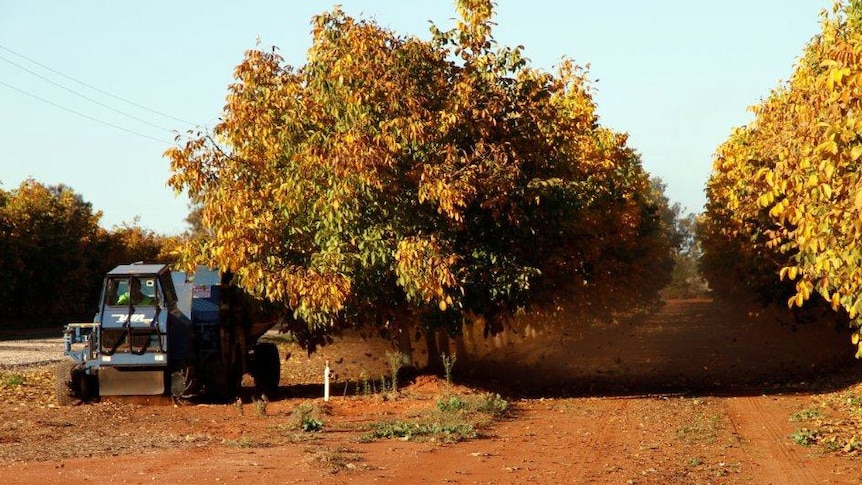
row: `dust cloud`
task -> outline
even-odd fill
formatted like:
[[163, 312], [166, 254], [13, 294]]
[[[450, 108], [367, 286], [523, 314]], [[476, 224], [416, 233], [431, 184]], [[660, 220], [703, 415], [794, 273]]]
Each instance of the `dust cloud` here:
[[562, 308], [550, 315], [533, 314], [518, 317], [505, 332], [485, 338], [481, 323], [465, 327], [463, 337], [450, 342], [450, 351], [457, 355], [457, 375], [476, 384], [522, 394], [565, 395], [617, 393], [682, 392], [707, 389], [724, 390], [743, 387], [785, 384], [810, 380], [826, 373], [856, 365], [847, 330], [836, 329], [835, 322], [829, 320], [798, 326], [781, 324], [782, 316], [774, 312], [753, 312], [738, 304], [698, 300], [675, 300], [666, 302], [649, 314], [623, 318], [598, 317]]

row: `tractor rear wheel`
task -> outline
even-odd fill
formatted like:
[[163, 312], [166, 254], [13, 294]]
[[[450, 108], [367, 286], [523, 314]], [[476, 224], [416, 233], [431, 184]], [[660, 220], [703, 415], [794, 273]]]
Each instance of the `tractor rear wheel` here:
[[75, 366], [75, 362], [61, 362], [55, 368], [55, 398], [58, 405], [63, 406], [69, 406], [80, 402], [74, 395], [70, 385], [72, 381], [72, 370]]
[[274, 343], [265, 342], [256, 344], [254, 349], [253, 370], [253, 376], [257, 390], [263, 395], [270, 398], [274, 396], [278, 389], [280, 378], [280, 361], [277, 347]]

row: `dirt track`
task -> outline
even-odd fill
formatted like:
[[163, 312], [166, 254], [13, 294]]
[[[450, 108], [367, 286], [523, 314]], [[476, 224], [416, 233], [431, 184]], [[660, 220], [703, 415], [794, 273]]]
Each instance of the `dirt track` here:
[[[311, 436], [286, 435], [279, 431], [297, 405], [320, 394], [315, 376], [324, 359], [339, 360], [342, 382], [362, 370], [380, 371], [382, 348], [353, 340], [332, 345], [308, 359], [296, 351], [283, 370], [283, 383], [304, 382], [305, 386], [284, 388], [285, 396], [269, 404], [264, 415], [255, 415], [247, 404], [241, 416], [234, 405], [176, 407], [107, 402], [62, 409], [24, 402], [0, 410], [0, 472], [5, 483], [51, 483], [88, 481], [114, 483], [258, 483], [514, 483], [751, 483], [755, 484], [862, 483], [860, 456], [836, 454], [794, 444], [789, 436], [806, 423], [790, 421], [793, 414], [812, 407], [815, 398], [830, 394], [862, 393], [859, 375], [846, 336], [824, 325], [778, 326], [771, 317], [739, 315], [710, 302], [673, 302], [648, 320], [573, 327], [554, 347], [540, 335], [496, 342], [501, 349], [473, 340], [472, 347], [485, 353], [486, 370], [502, 381], [502, 374], [536, 384], [514, 402], [514, 415], [486, 430], [481, 438], [451, 445], [387, 440], [357, 442], [364, 424], [412, 415], [447, 391], [443, 383], [423, 378], [404, 391], [405, 397], [390, 401], [364, 396], [337, 397], [327, 409], [325, 432]], [[851, 371], [829, 374], [829, 369], [850, 367]], [[480, 368], [470, 380], [483, 378]], [[546, 389], [539, 398], [534, 389]]]

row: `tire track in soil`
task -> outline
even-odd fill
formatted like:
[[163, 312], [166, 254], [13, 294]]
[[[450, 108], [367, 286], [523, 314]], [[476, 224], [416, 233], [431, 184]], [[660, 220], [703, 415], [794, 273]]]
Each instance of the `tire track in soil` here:
[[818, 477], [807, 469], [804, 460], [800, 457], [800, 453], [792, 448], [793, 444], [788, 440], [789, 432], [782, 429], [777, 420], [785, 421], [787, 415], [783, 412], [771, 412], [764, 408], [763, 401], [768, 398], [761, 396], [742, 396], [724, 399], [728, 417], [732, 425], [739, 444], [749, 461], [751, 474], [759, 484], [790, 485], [805, 485], [818, 482]]
[[[594, 438], [578, 447], [584, 454], [582, 461], [578, 461], [577, 470], [574, 474], [570, 483], [593, 483], [597, 481], [605, 470], [601, 460], [612, 455], [614, 428], [623, 417], [624, 412], [629, 405], [631, 399], [615, 398], [594, 422], [599, 426]], [[600, 403], [606, 403], [612, 398], [607, 398]]]
[[[444, 477], [442, 481], [461, 482], [469, 477], [468, 483], [504, 483], [516, 485], [542, 483], [607, 483], [607, 458], [612, 456], [618, 445], [614, 437], [630, 403], [630, 399], [602, 398], [588, 404], [581, 402], [582, 408], [593, 408], [595, 412], [573, 416], [563, 414], [556, 407], [559, 401], [527, 402], [516, 420], [500, 422], [494, 426], [491, 439], [466, 441], [455, 446], [435, 447], [432, 452], [414, 443], [394, 442], [381, 442], [362, 445], [361, 451], [386, 447], [388, 453], [371, 453], [378, 457], [371, 465], [381, 467], [377, 477], [387, 481], [402, 483], [439, 483], [440, 477]], [[435, 464], [433, 478], [428, 474], [427, 463], [433, 457]], [[561, 426], [559, 418], [569, 422]], [[566, 408], [572, 403], [561, 403]]]

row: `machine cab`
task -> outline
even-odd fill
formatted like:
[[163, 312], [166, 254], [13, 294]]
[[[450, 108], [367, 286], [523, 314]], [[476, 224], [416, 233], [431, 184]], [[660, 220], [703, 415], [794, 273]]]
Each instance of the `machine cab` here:
[[109, 272], [105, 280], [101, 306], [103, 321], [105, 309], [118, 310], [132, 308], [141, 310], [145, 313], [151, 313], [145, 309], [172, 310], [176, 305], [177, 298], [170, 273], [166, 265], [145, 265], [135, 264], [118, 266]]
[[101, 353], [110, 356], [116, 354], [129, 354], [140, 355], [152, 353], [164, 353], [167, 349], [167, 314], [176, 307], [176, 296], [169, 268], [164, 265], [153, 265], [133, 264], [118, 266], [108, 273], [105, 279], [100, 310], [98, 320], [101, 325]]

